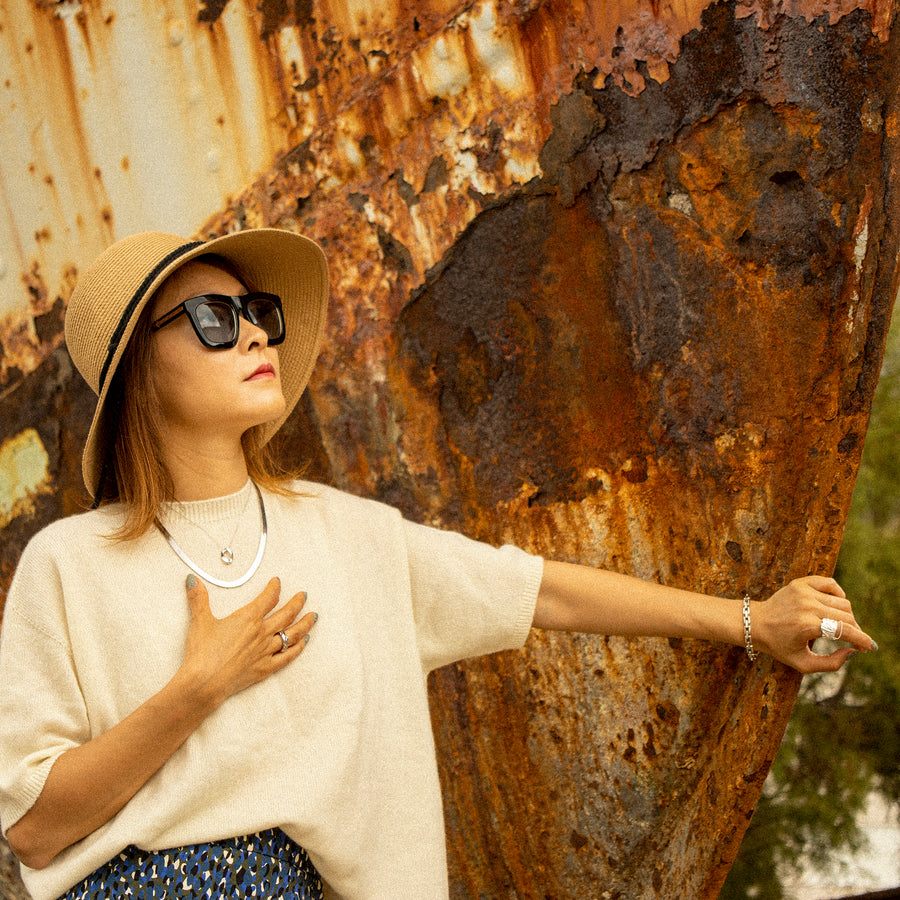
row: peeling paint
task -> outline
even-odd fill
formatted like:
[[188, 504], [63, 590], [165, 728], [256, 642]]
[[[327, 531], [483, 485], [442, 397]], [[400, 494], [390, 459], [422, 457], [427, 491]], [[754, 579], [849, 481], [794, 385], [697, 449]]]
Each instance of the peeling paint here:
[[[651, 3], [542, 0], [514, 4], [498, 1], [431, 0], [427, 3], [324, 1], [297, 6], [241, 0], [209, 3], [199, 12], [190, 0], [169, 0], [149, 12], [139, 5], [112, 12], [90, 3], [10, 4], [0, 10], [0, 109], [4, 121], [0, 183], [0, 258], [8, 274], [0, 279], [0, 343], [8, 331], [24, 335], [25, 297], [13, 274], [41, 267], [51, 296], [65, 295], [58, 282], [64, 270], [84, 265], [115, 237], [150, 227], [189, 234], [277, 158], [345, 114], [348, 107], [373, 90], [379, 98], [362, 134], [374, 134], [384, 153], [411, 132], [436, 99], [458, 104], [462, 136], [476, 104], [552, 103], [581, 70], [595, 72], [594, 85], [601, 89], [608, 78], [632, 97], [667, 81], [685, 35], [699, 28], [711, 0]], [[886, 41], [893, 5], [885, 0], [781, 0], [777, 4], [741, 0], [735, 10], [768, 30], [780, 15], [812, 19], [825, 13], [832, 25], [859, 9], [870, 13], [877, 38]], [[522, 143], [509, 145], [503, 180], [522, 183], [535, 175], [528, 148], [544, 137], [521, 109], [505, 126], [518, 119]], [[356, 140], [334, 143], [331, 168], [351, 179], [365, 164]], [[17, 372], [29, 372], [48, 351], [36, 344], [15, 363]], [[485, 196], [497, 187], [478, 176], [473, 187]]]
[[0, 444], [0, 529], [4, 528], [14, 518], [32, 511], [35, 496], [52, 492], [53, 486], [49, 468], [49, 458], [36, 430], [28, 429]]
[[754, 16], [760, 28], [770, 29], [779, 16], [803, 17], [809, 24], [825, 14], [828, 18], [829, 25], [835, 25], [844, 17], [858, 10], [864, 10], [870, 13], [872, 20], [872, 31], [880, 41], [887, 41], [895, 5], [892, 0], [875, 0], [875, 2], [859, 2], [859, 0], [839, 0], [829, 3], [820, 3], [812, 0], [739, 0], [736, 12], [738, 18]]

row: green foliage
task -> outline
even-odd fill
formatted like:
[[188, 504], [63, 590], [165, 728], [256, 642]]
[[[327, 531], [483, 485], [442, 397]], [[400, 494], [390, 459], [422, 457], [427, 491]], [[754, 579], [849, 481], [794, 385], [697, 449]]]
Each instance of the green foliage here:
[[896, 803], [900, 802], [900, 529], [900, 321], [895, 321], [889, 340], [836, 574], [852, 603], [860, 625], [877, 639], [879, 652], [854, 655], [841, 673], [807, 677], [762, 797], [735, 864], [720, 895], [720, 900], [785, 900], [780, 876], [798, 868], [802, 857], [826, 871], [837, 852], [855, 851], [865, 843], [854, 819], [873, 790]]

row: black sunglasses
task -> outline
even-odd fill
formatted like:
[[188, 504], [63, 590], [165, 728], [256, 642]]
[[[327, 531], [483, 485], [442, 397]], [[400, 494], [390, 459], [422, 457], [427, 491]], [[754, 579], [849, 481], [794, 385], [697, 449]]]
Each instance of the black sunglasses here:
[[278, 295], [264, 292], [250, 292], [242, 295], [206, 294], [190, 298], [172, 309], [151, 324], [152, 331], [156, 331], [174, 321], [183, 314], [187, 315], [199, 340], [208, 348], [217, 349], [233, 348], [237, 343], [239, 332], [239, 315], [263, 331], [267, 335], [269, 345], [281, 344], [285, 337], [285, 325], [281, 300]]

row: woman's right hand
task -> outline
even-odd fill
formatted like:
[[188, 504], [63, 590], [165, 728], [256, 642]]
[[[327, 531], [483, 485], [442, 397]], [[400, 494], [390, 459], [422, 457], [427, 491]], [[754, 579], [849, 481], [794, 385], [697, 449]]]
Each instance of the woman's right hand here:
[[[299, 618], [306, 601], [305, 591], [296, 594], [277, 610], [281, 587], [279, 579], [273, 577], [257, 597], [225, 618], [219, 619], [212, 614], [206, 586], [193, 575], [189, 575], [186, 584], [191, 617], [181, 674], [198, 690], [203, 692], [207, 701], [213, 706], [286, 666], [301, 654], [309, 639], [309, 633], [318, 617], [314, 612]], [[288, 645], [284, 650], [280, 634], [283, 630], [288, 639]]]

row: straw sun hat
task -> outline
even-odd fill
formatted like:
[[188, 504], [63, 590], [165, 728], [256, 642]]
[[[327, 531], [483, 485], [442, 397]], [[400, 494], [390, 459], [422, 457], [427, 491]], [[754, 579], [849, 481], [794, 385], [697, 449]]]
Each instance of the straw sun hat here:
[[144, 232], [122, 239], [103, 252], [79, 279], [68, 306], [65, 321], [66, 342], [73, 362], [99, 399], [82, 458], [83, 479], [92, 497], [96, 497], [109, 444], [114, 435], [117, 412], [108, 401], [110, 386], [143, 309], [166, 278], [189, 260], [213, 252], [231, 262], [251, 289], [275, 293], [282, 297], [287, 336], [279, 351], [282, 384], [287, 406], [281, 418], [265, 425], [265, 440], [269, 440], [285, 420], [305, 388], [318, 353], [325, 322], [328, 291], [327, 263], [320, 247], [309, 239], [289, 231], [268, 228], [237, 232], [205, 241], [188, 241], [178, 236], [157, 232]]

